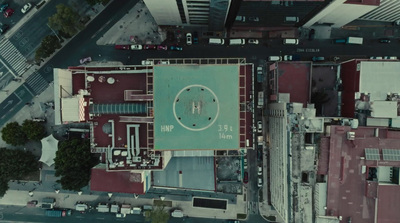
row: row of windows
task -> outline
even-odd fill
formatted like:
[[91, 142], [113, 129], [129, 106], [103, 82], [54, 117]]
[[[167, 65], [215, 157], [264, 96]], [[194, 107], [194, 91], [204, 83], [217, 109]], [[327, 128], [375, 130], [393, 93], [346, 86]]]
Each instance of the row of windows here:
[[194, 4], [198, 3], [209, 4], [210, 2], [211, 1], [206, 1], [202, 0], [196, 1], [190, 0], [192, 1], [186, 1], [187, 4], [191, 4], [194, 3]]

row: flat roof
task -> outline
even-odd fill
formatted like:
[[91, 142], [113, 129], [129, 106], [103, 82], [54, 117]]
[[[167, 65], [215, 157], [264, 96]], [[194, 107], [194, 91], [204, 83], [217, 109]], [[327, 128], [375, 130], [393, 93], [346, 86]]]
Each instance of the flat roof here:
[[400, 81], [400, 62], [394, 61], [360, 61], [360, 69], [359, 92], [362, 93], [370, 93], [370, 101], [381, 100], [386, 100], [387, 92], [396, 93], [400, 92], [399, 79]]
[[154, 186], [170, 187], [172, 188], [191, 189], [204, 190], [215, 191], [215, 178], [214, 157], [172, 157], [165, 169], [162, 171], [153, 171], [153, 181]]
[[279, 62], [277, 75], [278, 81], [278, 93], [290, 93], [290, 102], [296, 102], [303, 103], [304, 107], [310, 101], [309, 94], [310, 96], [311, 63], [309, 62]]
[[135, 173], [127, 171], [108, 172], [103, 168], [94, 167], [91, 171], [90, 189], [94, 191], [112, 192], [138, 194], [145, 194], [144, 187], [144, 183], [142, 182], [142, 178], [140, 173]]
[[[400, 138], [400, 133], [383, 128], [378, 129], [367, 127], [360, 127], [356, 129], [351, 129], [350, 126], [331, 126], [329, 141], [329, 150], [321, 151], [329, 154], [329, 163], [327, 202], [326, 216], [340, 216], [347, 220], [350, 216], [354, 222], [374, 223], [376, 218], [378, 222], [394, 222], [400, 219], [400, 212], [391, 210], [393, 198], [397, 202], [400, 198], [400, 186], [389, 184], [390, 188], [385, 186], [389, 183], [382, 184], [377, 182], [368, 180], [368, 173], [369, 169], [383, 166], [394, 167], [400, 167], [400, 161], [393, 161], [383, 160], [383, 156], [378, 160], [367, 160], [365, 154], [365, 148], [374, 148], [380, 151], [383, 149], [390, 149], [399, 150]], [[355, 139], [351, 141], [347, 139], [347, 131], [355, 132]], [[389, 208], [391, 213], [387, 213]], [[378, 138], [375, 133], [378, 133]]]
[[239, 84], [239, 64], [232, 65], [190, 65], [158, 66], [154, 66], [154, 149], [163, 150], [218, 149], [239, 149], [240, 145], [239, 132]]

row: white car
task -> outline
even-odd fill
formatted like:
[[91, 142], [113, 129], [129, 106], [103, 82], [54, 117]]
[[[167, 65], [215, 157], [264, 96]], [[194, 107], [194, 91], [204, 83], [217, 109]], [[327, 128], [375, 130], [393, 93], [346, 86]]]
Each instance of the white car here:
[[131, 50], [142, 50], [143, 49], [142, 45], [131, 45]]
[[262, 187], [263, 185], [263, 183], [262, 178], [258, 178], [258, 187]]
[[27, 12], [31, 9], [32, 6], [31, 3], [26, 3], [28, 4], [25, 4], [21, 10], [21, 11], [23, 14]]
[[187, 33], [186, 36], [186, 44], [188, 45], [192, 45], [192, 34], [191, 33]]
[[257, 123], [258, 133], [261, 133], [262, 131], [262, 121], [258, 121]]
[[152, 65], [155, 63], [153, 61], [149, 60], [142, 60], [141, 64], [142, 62], [142, 65]]
[[249, 39], [248, 42], [250, 44], [259, 44], [259, 41], [256, 39]]
[[171, 63], [168, 61], [159, 61], [158, 64], [165, 65], [167, 65]]
[[262, 174], [262, 167], [260, 166], [258, 166], [258, 175], [261, 176]]
[[80, 64], [84, 64], [88, 63], [92, 61], [92, 58], [91, 57], [88, 57], [80, 59]]

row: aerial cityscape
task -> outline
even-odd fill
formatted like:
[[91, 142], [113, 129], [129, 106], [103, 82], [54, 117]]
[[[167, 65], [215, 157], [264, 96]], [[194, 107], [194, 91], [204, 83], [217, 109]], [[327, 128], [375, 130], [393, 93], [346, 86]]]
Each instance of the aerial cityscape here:
[[104, 222], [199, 223], [398, 223], [400, 218], [397, 203], [400, 199], [400, 26], [400, 1], [392, 0], [110, 0], [0, 0], [0, 97], [0, 223]]

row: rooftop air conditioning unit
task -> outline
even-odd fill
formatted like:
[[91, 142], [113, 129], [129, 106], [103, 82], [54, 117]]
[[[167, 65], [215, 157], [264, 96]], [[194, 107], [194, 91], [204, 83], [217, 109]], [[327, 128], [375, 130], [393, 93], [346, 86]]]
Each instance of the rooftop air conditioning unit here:
[[355, 140], [355, 132], [347, 132], [347, 139], [350, 140]]

